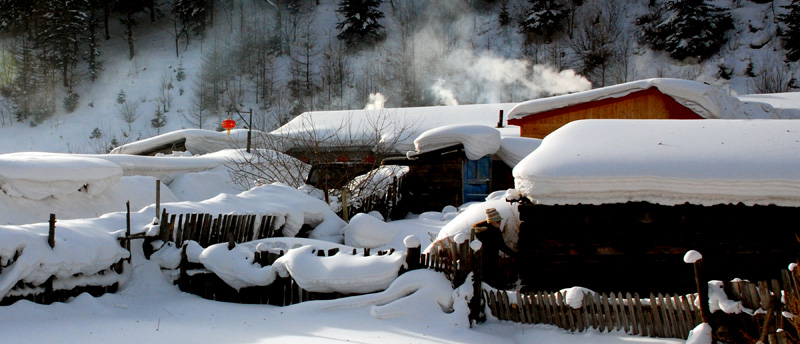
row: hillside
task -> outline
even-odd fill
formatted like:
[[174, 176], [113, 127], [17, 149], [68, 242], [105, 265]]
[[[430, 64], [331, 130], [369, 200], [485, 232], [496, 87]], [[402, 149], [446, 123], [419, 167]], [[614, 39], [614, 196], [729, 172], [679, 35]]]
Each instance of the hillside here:
[[[776, 84], [782, 92], [797, 74], [798, 63], [783, 64], [785, 53], [777, 36], [776, 16], [784, 12], [789, 0], [778, 0], [761, 4], [744, 0], [718, 0], [711, 3], [730, 10], [734, 26], [720, 52], [701, 62], [676, 61], [663, 52], [653, 50], [636, 40], [640, 28], [634, 22], [647, 11], [647, 1], [608, 2], [596, 0], [569, 3], [574, 14], [565, 32], [548, 43], [526, 44], [517, 24], [531, 4], [522, 0], [468, 2], [459, 0], [407, 2], [384, 1], [381, 6], [387, 39], [377, 47], [356, 53], [346, 52], [336, 36], [341, 15], [336, 12], [337, 0], [317, 0], [296, 11], [278, 10], [282, 2], [237, 2], [215, 5], [212, 25], [203, 35], [178, 40], [178, 57], [170, 4], [160, 4], [152, 24], [146, 11], [136, 14], [141, 24], [134, 28], [136, 55], [130, 60], [123, 26], [115, 16], [110, 22], [111, 39], [101, 41], [103, 70], [95, 82], [88, 81], [86, 61], [79, 60], [76, 75], [83, 76], [72, 89], [80, 97], [75, 111], [67, 112], [62, 104], [67, 91], [56, 81], [50, 90], [54, 114], [39, 123], [30, 120], [16, 121], [13, 100], [0, 95], [0, 152], [35, 151], [83, 153], [103, 153], [113, 146], [183, 128], [215, 129], [227, 115], [224, 109], [254, 110], [254, 128], [270, 130], [304, 111], [359, 109], [374, 101], [389, 107], [494, 103], [510, 103], [652, 77], [670, 77], [702, 81], [729, 91], [733, 95], [774, 92]], [[580, 41], [588, 31], [600, 31], [612, 19], [616, 39], [606, 43], [616, 51], [612, 62], [581, 76]], [[157, 130], [151, 124], [157, 108], [166, 104], [166, 124]], [[19, 39], [6, 34], [2, 41], [3, 51], [12, 51]], [[504, 3], [512, 19], [506, 27], [499, 24], [498, 16]], [[202, 95], [214, 94], [212, 105]], [[125, 101], [118, 102], [120, 92], [125, 93]], [[241, 117], [231, 115], [242, 127]], [[11, 64], [4, 54], [3, 64]]]

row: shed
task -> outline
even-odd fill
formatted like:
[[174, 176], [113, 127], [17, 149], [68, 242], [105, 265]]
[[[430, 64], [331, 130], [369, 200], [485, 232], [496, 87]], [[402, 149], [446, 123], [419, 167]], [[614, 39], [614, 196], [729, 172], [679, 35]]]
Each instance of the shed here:
[[406, 211], [417, 213], [434, 210], [439, 211], [445, 206], [459, 206], [465, 203], [484, 200], [492, 191], [505, 190], [513, 187], [512, 168], [539, 145], [541, 140], [517, 137], [517, 128], [496, 128], [479, 125], [450, 125], [432, 129], [422, 133], [414, 142], [416, 150], [407, 153], [405, 158], [386, 159], [383, 164], [402, 165], [409, 166], [409, 172], [405, 174], [400, 190], [403, 197], [401, 202], [407, 207]]
[[800, 214], [800, 120], [724, 120], [702, 121], [660, 120], [583, 120], [569, 123], [546, 137], [539, 148], [520, 162], [514, 169], [515, 187], [524, 197], [519, 210], [522, 223], [518, 243], [524, 261], [521, 273], [525, 284], [534, 289], [560, 288], [578, 285], [603, 292], [670, 292], [689, 293], [696, 290], [692, 266], [682, 262], [687, 250], [698, 250], [705, 258], [708, 278], [726, 281], [736, 278], [759, 280], [779, 278], [781, 269], [796, 261], [800, 252], [796, 226], [789, 226]]
[[729, 97], [713, 86], [697, 82], [686, 80], [657, 78], [631, 82], [570, 94], [538, 99], [520, 103], [508, 113], [508, 123], [519, 126], [523, 137], [542, 138], [569, 122], [584, 119], [691, 119], [720, 118], [722, 111], [721, 102], [730, 102]]

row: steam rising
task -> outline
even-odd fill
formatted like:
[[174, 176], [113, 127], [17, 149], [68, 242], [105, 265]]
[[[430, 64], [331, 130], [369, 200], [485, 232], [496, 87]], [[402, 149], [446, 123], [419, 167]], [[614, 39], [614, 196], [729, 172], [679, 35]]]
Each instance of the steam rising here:
[[363, 109], [368, 110], [373, 110], [382, 109], [385, 107], [386, 99], [384, 95], [380, 93], [373, 93], [369, 95], [369, 101], [365, 108]]

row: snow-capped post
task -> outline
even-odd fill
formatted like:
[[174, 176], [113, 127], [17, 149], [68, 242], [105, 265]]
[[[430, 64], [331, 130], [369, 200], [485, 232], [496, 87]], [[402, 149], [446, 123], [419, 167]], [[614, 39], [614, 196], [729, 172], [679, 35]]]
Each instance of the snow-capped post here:
[[482, 243], [478, 240], [472, 240], [469, 245], [473, 253], [472, 258], [472, 271], [473, 295], [469, 302], [470, 314], [469, 312], [470, 325], [471, 327], [472, 321], [479, 322], [484, 322], [486, 317], [483, 312], [482, 299], [483, 301], [482, 280]]
[[421, 244], [419, 238], [413, 235], [410, 235], [404, 238], [404, 244], [406, 247], [406, 263], [408, 271], [415, 270], [420, 268], [420, 262]]
[[156, 214], [156, 219], [160, 220], [159, 215], [160, 217], [160, 186], [161, 182], [160, 179], [156, 181], [156, 210], [155, 208]]
[[48, 243], [51, 248], [54, 248], [55, 244], [55, 231], [56, 215], [52, 213], [50, 214], [49, 223], [49, 228]]
[[698, 291], [699, 303], [703, 320], [704, 323], [711, 324], [710, 320], [709, 299], [708, 282], [705, 278], [703, 266], [703, 257], [698, 251], [690, 250], [686, 252], [683, 262], [694, 265], [695, 279]]

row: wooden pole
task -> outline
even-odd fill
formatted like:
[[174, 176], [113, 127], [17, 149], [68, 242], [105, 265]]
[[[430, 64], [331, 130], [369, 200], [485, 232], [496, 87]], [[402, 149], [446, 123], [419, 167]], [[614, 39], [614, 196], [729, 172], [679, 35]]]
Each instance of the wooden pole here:
[[247, 143], [246, 152], [249, 153], [251, 152], [251, 146], [252, 126], [252, 108], [250, 108], [249, 111], [250, 116], [249, 117], [248, 129], [247, 138]]
[[694, 262], [695, 278], [696, 283], [698, 290], [699, 303], [700, 305], [702, 318], [705, 323], [711, 324], [710, 320], [711, 316], [709, 308], [709, 304], [708, 283], [705, 278], [703, 263], [703, 259], [699, 259]]
[[161, 182], [160, 180], [156, 180], [156, 218], [160, 220], [160, 186]]
[[52, 213], [50, 214], [49, 223], [49, 228], [48, 243], [51, 248], [54, 248], [55, 244], [55, 231], [56, 215]]
[[[126, 204], [127, 213], [126, 214], [126, 232], [125, 249], [129, 251], [129, 254], [131, 250], [130, 248], [131, 224], [131, 222], [130, 201], [127, 201]], [[131, 255], [129, 255], [128, 261], [130, 262], [131, 258]]]
[[417, 237], [413, 235], [408, 235], [404, 240], [404, 244], [406, 247], [406, 263], [408, 271], [419, 269], [421, 264], [420, 265], [421, 242]]
[[347, 192], [347, 188], [346, 186], [342, 188], [342, 198], [343, 216], [343, 220], [345, 221], [349, 221], [348, 211]]

